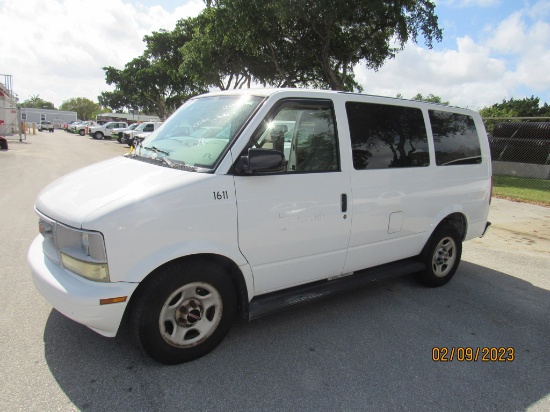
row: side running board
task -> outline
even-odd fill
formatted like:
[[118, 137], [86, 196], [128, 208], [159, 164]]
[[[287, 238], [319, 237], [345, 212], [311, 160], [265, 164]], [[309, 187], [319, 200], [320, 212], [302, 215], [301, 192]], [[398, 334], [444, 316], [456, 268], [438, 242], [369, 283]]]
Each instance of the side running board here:
[[370, 285], [374, 283], [393, 278], [407, 275], [424, 270], [426, 268], [424, 264], [413, 259], [406, 259], [399, 261], [390, 263], [356, 272], [351, 275], [330, 280], [323, 280], [255, 297], [249, 302], [248, 320], [253, 320], [287, 309], [302, 305], [323, 298], [339, 294], [351, 290]]

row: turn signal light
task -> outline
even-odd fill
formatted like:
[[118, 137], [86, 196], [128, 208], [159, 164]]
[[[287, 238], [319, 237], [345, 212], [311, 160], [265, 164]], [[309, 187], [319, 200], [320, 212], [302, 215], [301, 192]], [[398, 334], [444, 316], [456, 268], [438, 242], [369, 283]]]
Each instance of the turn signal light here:
[[124, 302], [127, 300], [127, 296], [124, 296], [120, 297], [110, 298], [104, 299], [100, 299], [100, 305], [104, 305], [108, 304]]

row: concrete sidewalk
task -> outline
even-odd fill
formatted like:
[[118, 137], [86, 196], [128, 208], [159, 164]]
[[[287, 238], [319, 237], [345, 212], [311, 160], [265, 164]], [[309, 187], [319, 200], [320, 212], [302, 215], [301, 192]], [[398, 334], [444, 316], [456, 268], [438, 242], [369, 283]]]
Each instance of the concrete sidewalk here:
[[486, 246], [492, 249], [516, 251], [539, 254], [550, 256], [550, 208], [526, 203], [515, 202], [497, 198], [493, 198], [490, 209], [489, 216], [489, 221], [493, 224], [484, 238], [475, 240], [476, 243], [481, 242]]

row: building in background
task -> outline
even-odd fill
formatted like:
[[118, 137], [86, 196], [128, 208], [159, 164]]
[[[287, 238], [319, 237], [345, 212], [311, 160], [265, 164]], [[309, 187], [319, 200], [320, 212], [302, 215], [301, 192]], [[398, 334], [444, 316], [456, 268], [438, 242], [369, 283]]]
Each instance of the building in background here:
[[137, 122], [158, 122], [162, 120], [157, 116], [148, 115], [135, 113], [102, 113], [97, 115], [97, 122], [123, 121], [129, 123], [129, 124]]
[[37, 124], [43, 121], [51, 121], [54, 125], [55, 128], [61, 128], [63, 124], [77, 120], [77, 112], [35, 108], [21, 108], [21, 114], [22, 120], [26, 122], [31, 124], [33, 123]]
[[[0, 135], [5, 136], [11, 136], [19, 132], [18, 124], [17, 103], [16, 103], [12, 88], [12, 75], [0, 75]], [[2, 77], [4, 78], [2, 83]]]

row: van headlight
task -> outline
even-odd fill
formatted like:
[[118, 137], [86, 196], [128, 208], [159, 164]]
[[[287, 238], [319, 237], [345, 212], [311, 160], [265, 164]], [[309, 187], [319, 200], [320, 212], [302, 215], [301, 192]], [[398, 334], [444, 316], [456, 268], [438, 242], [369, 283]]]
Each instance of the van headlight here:
[[109, 282], [108, 267], [106, 263], [102, 263], [84, 260], [74, 257], [67, 253], [60, 252], [61, 261], [63, 266], [74, 273], [90, 280], [104, 282]]
[[[102, 233], [77, 229], [46, 219], [41, 218], [39, 222], [39, 229], [47, 244], [44, 247], [45, 253], [49, 255], [57, 254], [58, 258], [54, 260], [58, 262], [66, 269], [80, 276], [93, 281], [104, 282], [109, 282], [110, 280], [104, 239]], [[51, 253], [47, 253], [49, 251], [53, 252], [54, 247], [57, 253]]]

